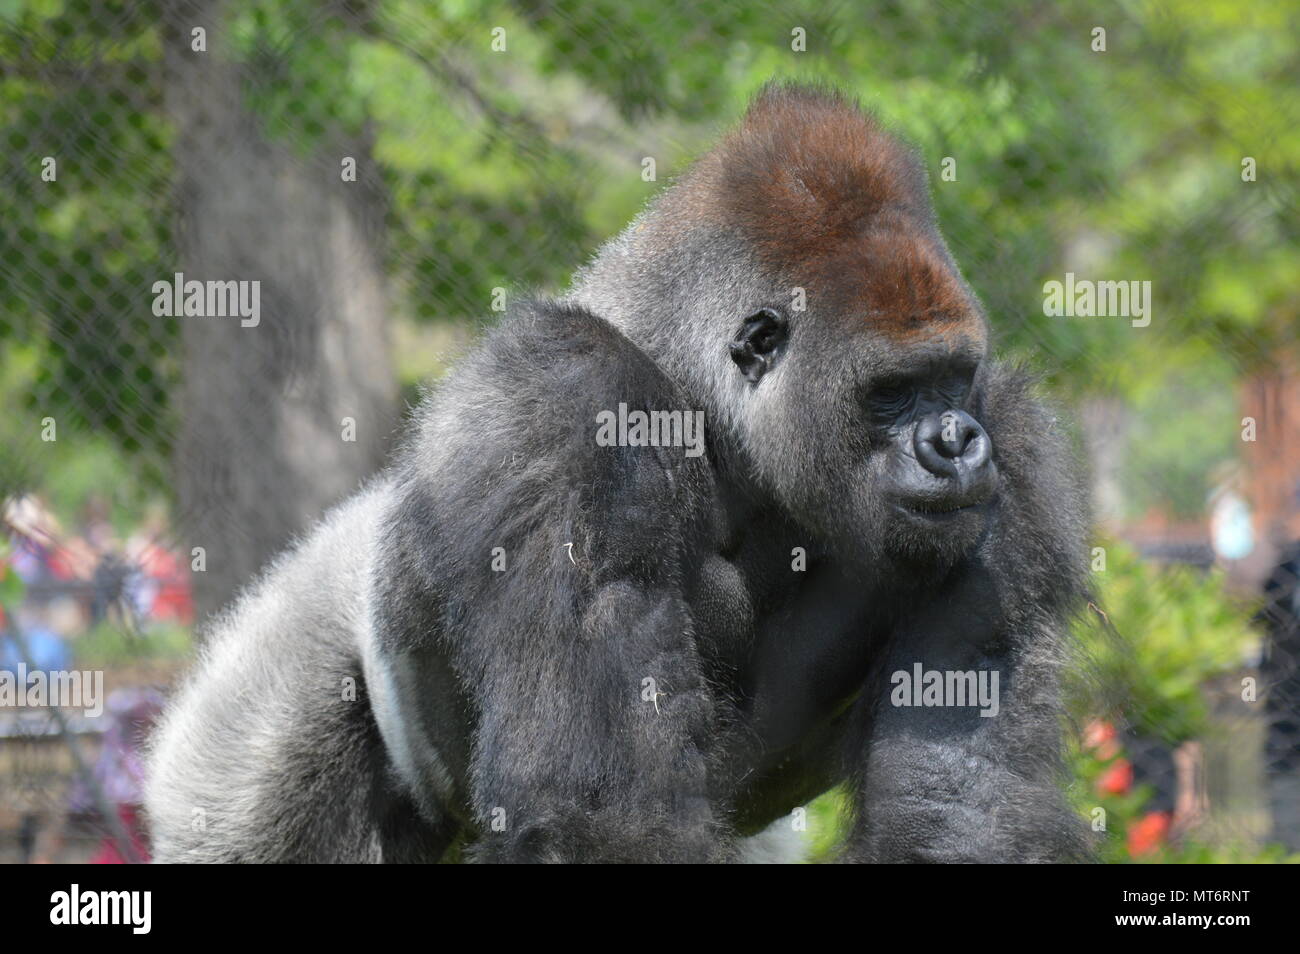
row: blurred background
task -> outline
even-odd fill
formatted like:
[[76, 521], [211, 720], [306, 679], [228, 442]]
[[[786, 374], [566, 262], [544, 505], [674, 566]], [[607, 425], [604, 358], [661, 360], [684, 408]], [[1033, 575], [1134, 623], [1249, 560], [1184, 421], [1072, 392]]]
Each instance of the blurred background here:
[[[1300, 220], [1300, 8], [1291, 0], [1131, 2], [671, 2], [640, 0], [168, 0], [0, 0], [0, 672], [103, 671], [107, 703], [102, 715], [49, 706], [0, 705], [0, 861], [144, 860], [149, 840], [138, 810], [141, 741], [198, 642], [194, 629], [283, 545], [383, 464], [406, 407], [519, 292], [563, 290], [571, 272], [741, 113], [748, 98], [770, 77], [819, 79], [854, 93], [917, 146], [929, 166], [941, 227], [993, 320], [999, 349], [1041, 371], [1045, 389], [1069, 410], [1091, 475], [1097, 526], [1092, 566], [1097, 599], [1079, 626], [1081, 660], [1071, 686], [1071, 797], [1104, 837], [1105, 861], [1278, 861], [1300, 857]], [[1150, 281], [1151, 322], [1044, 315], [1044, 284], [1069, 274], [1092, 280]], [[180, 273], [188, 280], [260, 280], [261, 321], [156, 315], [153, 285]], [[814, 804], [807, 833], [818, 857], [836, 841], [836, 792]]]

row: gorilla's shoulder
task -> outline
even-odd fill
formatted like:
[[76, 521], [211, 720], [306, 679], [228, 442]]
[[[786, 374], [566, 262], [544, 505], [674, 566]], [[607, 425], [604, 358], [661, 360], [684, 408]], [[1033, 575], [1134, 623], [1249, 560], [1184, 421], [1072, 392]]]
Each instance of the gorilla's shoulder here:
[[[661, 368], [616, 328], [581, 307], [546, 301], [522, 303], [430, 394], [416, 414], [413, 431], [397, 461], [394, 474], [399, 503], [389, 519], [399, 537], [413, 533], [459, 550], [519, 549], [526, 540], [554, 536], [562, 543], [582, 540], [618, 565], [654, 556], [648, 533], [680, 540], [697, 532], [711, 515], [715, 483], [703, 442], [702, 414]], [[662, 424], [653, 443], [621, 424], [640, 415], [658, 415]]]
[[[614, 326], [580, 306], [545, 300], [531, 300], [521, 303], [461, 361], [447, 379], [431, 391], [415, 414], [414, 429], [401, 462], [419, 467], [433, 463], [428, 455], [444, 459], [447, 449], [497, 450], [538, 460], [558, 456], [585, 459], [597, 457], [598, 414], [620, 413], [619, 406], [646, 411], [688, 412], [694, 410], [681, 388], [645, 353]], [[657, 455], [661, 460], [682, 457], [678, 453]]]
[[665, 406], [685, 406], [685, 396], [650, 357], [610, 323], [582, 306], [559, 301], [529, 300], [518, 305], [512, 315], [485, 340], [482, 358], [499, 363], [499, 372], [508, 383], [521, 368], [531, 370], [526, 381], [513, 381], [520, 386], [519, 396], [565, 403], [565, 395], [589, 398], [653, 401]]

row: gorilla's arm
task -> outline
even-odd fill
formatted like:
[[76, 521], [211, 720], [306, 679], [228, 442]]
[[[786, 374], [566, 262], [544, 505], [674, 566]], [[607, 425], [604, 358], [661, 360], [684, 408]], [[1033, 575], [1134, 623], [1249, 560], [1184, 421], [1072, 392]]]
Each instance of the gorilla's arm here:
[[[870, 728], [857, 757], [857, 819], [847, 856], [864, 861], [1064, 861], [1087, 857], [1084, 826], [1068, 809], [1059, 786], [1061, 713], [1057, 672], [1067, 653], [1069, 621], [1081, 602], [1084, 587], [1076, 568], [1084, 565], [1082, 492], [1069, 475], [1069, 450], [1054, 418], [1034, 402], [1024, 377], [1001, 370], [994, 373], [984, 414], [1002, 479], [995, 519], [973, 558], [954, 570], [945, 585], [897, 628], [859, 714]], [[891, 673], [913, 673], [917, 663], [925, 670], [998, 673], [998, 714], [985, 718], [977, 706], [902, 707], [891, 704]]]
[[[596, 414], [627, 404], [630, 410], [692, 410], [652, 363], [616, 331], [579, 309], [534, 304], [493, 337], [442, 390], [399, 472], [397, 501], [389, 516], [379, 568], [378, 635], [387, 671], [441, 674], [468, 720], [450, 719], [432, 709], [430, 677], [394, 683], [395, 704], [422, 736], [406, 743], [422, 764], [406, 766], [407, 782], [423, 788], [422, 800], [455, 800], [480, 834], [472, 854], [484, 860], [708, 860], [721, 855], [721, 826], [707, 798], [707, 755], [714, 713], [701, 673], [683, 578], [699, 560], [713, 488], [705, 457], [686, 457], [681, 447], [598, 447]], [[448, 725], [464, 721], [469, 732], [450, 739]], [[451, 770], [430, 770], [430, 759], [444, 761]]]

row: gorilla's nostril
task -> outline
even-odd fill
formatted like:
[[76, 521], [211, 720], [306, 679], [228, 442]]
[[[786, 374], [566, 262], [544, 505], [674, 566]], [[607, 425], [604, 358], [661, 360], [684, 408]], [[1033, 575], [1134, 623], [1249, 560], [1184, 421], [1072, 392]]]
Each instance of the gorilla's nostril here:
[[960, 471], [969, 471], [983, 466], [991, 456], [988, 437], [976, 420], [962, 411], [948, 411], [941, 414], [931, 414], [918, 423], [914, 436], [914, 448], [917, 459], [925, 469], [938, 476], [956, 478]]
[[959, 416], [950, 412], [940, 416], [941, 428], [939, 438], [936, 444], [936, 449], [945, 456], [952, 458], [960, 458], [965, 454], [976, 433], [974, 421], [964, 415]]
[[991, 461], [992, 455], [991, 441], [985, 432], [976, 425], [976, 429], [972, 431], [959, 459], [964, 466], [971, 470], [983, 467]]

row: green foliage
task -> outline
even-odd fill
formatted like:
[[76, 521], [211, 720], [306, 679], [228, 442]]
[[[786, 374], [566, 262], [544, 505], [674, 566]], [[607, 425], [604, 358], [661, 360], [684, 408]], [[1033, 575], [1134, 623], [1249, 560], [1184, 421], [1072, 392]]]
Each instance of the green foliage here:
[[1151, 511], [1162, 511], [1177, 518], [1194, 519], [1205, 513], [1221, 467], [1235, 459], [1240, 449], [1240, 409], [1235, 372], [1222, 361], [1208, 358], [1193, 371], [1182, 363], [1155, 367], [1130, 385], [1129, 425], [1119, 479], [1124, 489], [1124, 514], [1136, 519]]
[[[388, 201], [388, 254], [399, 317], [436, 321], [482, 319], [493, 288], [554, 287], [659, 187], [640, 180], [640, 158], [654, 155], [664, 182], [773, 75], [823, 80], [856, 93], [916, 143], [932, 175], [942, 225], [1008, 347], [1049, 370], [1059, 385], [1135, 392], [1157, 371], [1235, 370], [1294, 340], [1300, 272], [1295, 174], [1300, 161], [1300, 133], [1284, 109], [1297, 78], [1287, 2], [1145, 5], [1011, 2], [989, 6], [900, 0], [874, 5], [867, 20], [855, 5], [823, 10], [775, 2], [664, 4], [466, 0], [437, 4], [400, 0], [333, 8], [287, 0], [240, 0], [210, 47], [242, 70], [246, 106], [264, 135], [306, 156], [333, 153], [340, 141], [369, 142]], [[162, 105], [163, 16], [155, 5], [84, 0], [7, 0], [0, 8], [0, 182], [0, 316], [0, 338], [50, 340], [34, 393], [131, 451], [163, 452], [177, 376], [175, 323], [149, 314], [148, 283], [171, 272], [171, 128]], [[1040, 285], [1068, 268], [1153, 282], [1157, 309], [1152, 327], [1137, 331], [1121, 319], [1045, 319]], [[1203, 474], [1223, 449], [1171, 438], [1160, 456]], [[45, 184], [36, 173], [46, 154], [60, 159], [59, 181]], [[1249, 154], [1259, 163], [1259, 181], [1242, 183], [1239, 161]], [[1106, 23], [1108, 50], [1092, 51], [1091, 30]], [[945, 155], [957, 159], [956, 182], [936, 175]], [[1193, 478], [1178, 503], [1184, 512], [1200, 489]], [[492, 49], [494, 29], [505, 30], [506, 51]], [[805, 33], [806, 52], [791, 49], [794, 30]]]
[[1162, 566], [1140, 560], [1130, 547], [1111, 542], [1105, 547], [1106, 571], [1093, 574], [1099, 604], [1111, 626], [1102, 625], [1094, 616], [1081, 621], [1075, 630], [1084, 658], [1071, 688], [1071, 707], [1078, 720], [1107, 713], [1109, 699], [1123, 699], [1124, 713], [1136, 731], [1174, 745], [1205, 734], [1209, 712], [1202, 689], [1212, 678], [1245, 666], [1250, 656], [1258, 651], [1259, 635], [1250, 624], [1251, 608], [1234, 602], [1225, 593], [1222, 574], [1216, 571], [1205, 574], [1184, 566]]
[[[7, 407], [21, 412], [27, 421], [50, 413], [64, 426], [99, 431], [128, 453], [162, 454], [166, 451], [168, 384], [174, 384], [174, 326], [152, 316], [148, 306], [148, 283], [172, 270], [167, 257], [170, 131], [148, 87], [157, 73], [157, 14], [148, 4], [72, 2], [7, 3], [0, 12], [0, 184], [0, 350], [23, 344], [42, 347], [41, 359], [26, 391]], [[42, 181], [42, 162], [47, 156], [57, 161], [57, 180]], [[0, 493], [15, 489], [9, 482], [0, 483]]]
[[1154, 820], [1148, 806], [1154, 792], [1150, 785], [1133, 786], [1121, 792], [1102, 785], [1103, 777], [1126, 762], [1126, 755], [1120, 746], [1104, 754], [1096, 748], [1083, 745], [1076, 741], [1069, 750], [1069, 767], [1073, 783], [1070, 788], [1071, 802], [1090, 826], [1101, 809], [1104, 829], [1097, 833], [1098, 861], [1114, 864], [1135, 863], [1186, 864], [1230, 863], [1300, 863], [1300, 854], [1291, 854], [1281, 845], [1255, 845], [1239, 841], [1207, 840], [1194, 831], [1176, 838], [1163, 837], [1140, 846], [1141, 838], [1131, 839], [1135, 829]]
[[[1210, 715], [1204, 690], [1209, 682], [1245, 668], [1258, 651], [1260, 636], [1250, 623], [1254, 608], [1228, 597], [1220, 572], [1203, 573], [1184, 566], [1162, 566], [1141, 560], [1129, 547], [1113, 542], [1105, 546], [1106, 570], [1093, 575], [1103, 619], [1094, 612], [1075, 628], [1082, 653], [1067, 685], [1072, 721], [1085, 729], [1083, 739], [1072, 737], [1068, 755], [1072, 802], [1090, 823], [1097, 808], [1104, 811], [1105, 831], [1100, 848], [1101, 860], [1110, 862], [1155, 861], [1170, 863], [1295, 861], [1278, 848], [1204, 841], [1194, 832], [1173, 840], [1141, 838], [1140, 827], [1156, 821], [1148, 808], [1153, 789], [1123, 781], [1129, 764], [1114, 726], [1127, 725], [1140, 736], [1159, 740], [1171, 748], [1211, 734]], [[1151, 849], [1133, 852], [1145, 840]]]
[[1184, 840], [1174, 847], [1163, 847], [1141, 859], [1141, 863], [1156, 864], [1300, 864], [1300, 854], [1287, 852], [1286, 847], [1279, 845], [1256, 847], [1237, 842], [1212, 845], [1192, 838]]
[[[96, 432], [56, 400], [46, 397], [38, 385], [53, 359], [49, 343], [35, 340], [11, 342], [0, 353], [0, 406], [31, 411], [0, 416], [0, 443], [8, 452], [0, 455], [0, 498], [36, 489], [65, 526], [76, 526], [87, 501], [93, 498], [105, 504], [110, 522], [124, 537], [136, 526], [148, 503], [157, 498], [157, 488], [166, 483], [168, 460], [144, 454], [128, 457], [112, 433]], [[44, 418], [55, 415], [55, 440], [47, 442], [41, 439]]]
[[1072, 783], [1069, 789], [1071, 802], [1088, 825], [1093, 826], [1099, 809], [1105, 814], [1101, 816], [1105, 829], [1092, 828], [1097, 834], [1096, 847], [1100, 861], [1107, 863], [1126, 863], [1133, 860], [1128, 843], [1129, 829], [1143, 817], [1145, 807], [1153, 794], [1153, 789], [1145, 784], [1120, 792], [1103, 790], [1101, 783], [1104, 775], [1126, 761], [1123, 752], [1117, 748], [1114, 754], [1103, 755], [1082, 745], [1078, 739], [1071, 739], [1068, 755], [1069, 772]]
[[188, 657], [192, 647], [190, 630], [186, 627], [173, 624], [153, 624], [139, 632], [129, 631], [116, 622], [105, 621], [78, 638], [74, 643], [76, 666], [87, 669], [108, 668], [144, 661], [153, 662], [164, 660], [182, 661]]
[[844, 786], [837, 786], [817, 798], [807, 806], [807, 828], [808, 862], [821, 863], [831, 861], [847, 833], [851, 807], [850, 794]]
[[0, 632], [8, 624], [7, 611], [21, 604], [25, 587], [21, 579], [9, 564], [11, 547], [8, 540], [0, 536]]

